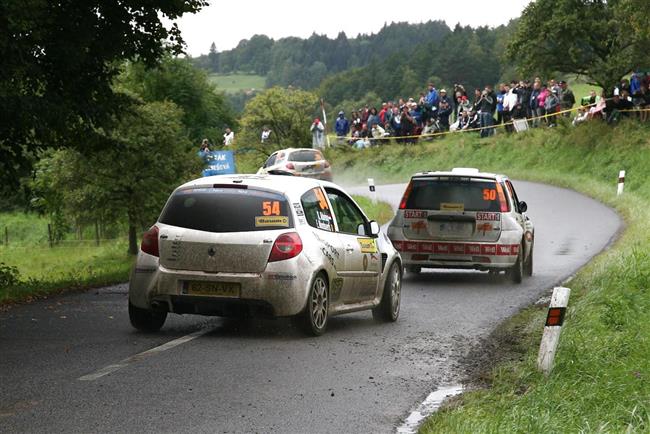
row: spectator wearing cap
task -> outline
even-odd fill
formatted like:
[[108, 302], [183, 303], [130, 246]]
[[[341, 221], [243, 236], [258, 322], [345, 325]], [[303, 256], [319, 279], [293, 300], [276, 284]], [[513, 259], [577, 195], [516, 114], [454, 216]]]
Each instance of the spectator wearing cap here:
[[[561, 110], [570, 110], [575, 103], [575, 97], [572, 91], [568, 86], [566, 81], [563, 80], [559, 82], [561, 93], [560, 98]], [[562, 114], [566, 117], [570, 117], [570, 112], [566, 112]]]
[[335, 123], [335, 130], [337, 137], [337, 144], [342, 144], [344, 139], [348, 134], [350, 130], [350, 122], [346, 119], [343, 111], [339, 111], [337, 119]]
[[445, 89], [440, 89], [439, 100], [437, 113], [439, 121], [440, 126], [443, 131], [448, 131], [450, 123], [449, 120], [451, 114], [453, 110], [451, 98], [449, 98]]

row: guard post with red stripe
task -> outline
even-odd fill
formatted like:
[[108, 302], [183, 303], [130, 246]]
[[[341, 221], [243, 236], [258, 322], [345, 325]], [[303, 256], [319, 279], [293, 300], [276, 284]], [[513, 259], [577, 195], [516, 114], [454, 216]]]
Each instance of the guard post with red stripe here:
[[555, 287], [552, 296], [547, 315], [544, 331], [540, 345], [540, 349], [537, 361], [538, 369], [547, 375], [551, 372], [555, 355], [559, 342], [560, 336], [571, 289], [563, 287]]
[[625, 170], [621, 170], [619, 173], [618, 184], [617, 192], [617, 196], [619, 196], [623, 194], [625, 178]]

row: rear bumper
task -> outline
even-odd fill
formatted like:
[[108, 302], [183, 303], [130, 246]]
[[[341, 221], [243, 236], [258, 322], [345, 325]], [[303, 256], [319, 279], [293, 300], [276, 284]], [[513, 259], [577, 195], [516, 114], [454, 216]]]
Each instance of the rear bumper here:
[[[309, 284], [312, 276], [307, 270], [312, 270], [303, 255], [284, 261], [269, 263], [263, 273], [209, 273], [198, 271], [172, 270], [158, 265], [157, 258], [141, 252], [130, 279], [129, 296], [131, 303], [141, 308], [163, 310], [176, 313], [190, 313], [225, 316], [236, 315], [247, 311], [252, 314], [279, 316], [288, 316], [298, 314], [303, 310], [307, 300]], [[185, 292], [189, 281], [224, 282], [238, 283], [240, 287], [240, 297], [222, 297], [207, 295], [190, 295]]]
[[502, 237], [497, 243], [455, 242], [444, 242], [397, 240], [391, 240], [394, 246], [400, 253], [405, 266], [418, 266], [432, 268], [478, 269], [482, 270], [493, 269], [506, 269], [512, 267], [515, 263], [519, 254], [520, 246], [520, 240], [515, 237]]

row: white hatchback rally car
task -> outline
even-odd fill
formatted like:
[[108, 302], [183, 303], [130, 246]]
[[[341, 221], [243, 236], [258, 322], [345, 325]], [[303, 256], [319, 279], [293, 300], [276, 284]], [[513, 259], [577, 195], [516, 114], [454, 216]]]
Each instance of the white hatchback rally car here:
[[129, 314], [132, 325], [137, 329], [154, 331], [162, 327], [168, 312], [226, 316], [252, 315], [295, 316], [309, 333], [319, 335], [325, 331], [329, 316], [371, 308], [375, 319], [395, 321], [399, 315], [402, 271], [401, 258], [377, 223], [368, 219], [353, 199], [335, 184], [305, 178], [265, 175], [225, 175], [200, 178], [178, 187], [169, 198], [156, 224], [145, 235], [130, 279], [129, 294]]
[[524, 274], [533, 275], [534, 225], [526, 214], [527, 204], [519, 200], [511, 182], [506, 176], [481, 172], [477, 169], [465, 168], [456, 168], [449, 172], [424, 172], [413, 175], [406, 189], [395, 217], [389, 225], [388, 235], [396, 249], [401, 252], [406, 271], [417, 273], [423, 268], [447, 268], [487, 270], [493, 272], [505, 271], [515, 283], [520, 283]]

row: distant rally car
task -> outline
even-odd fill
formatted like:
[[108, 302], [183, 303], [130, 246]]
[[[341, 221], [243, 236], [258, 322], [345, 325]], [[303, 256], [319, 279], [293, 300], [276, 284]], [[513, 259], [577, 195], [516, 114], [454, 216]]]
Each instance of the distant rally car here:
[[299, 176], [307, 177], [329, 181], [332, 181], [332, 173], [330, 164], [324, 157], [320, 150], [308, 148], [289, 148], [274, 152], [269, 157], [263, 166], [258, 170], [257, 174], [278, 173], [283, 173]]
[[523, 274], [532, 275], [533, 269], [534, 226], [526, 214], [527, 204], [519, 200], [511, 181], [504, 175], [482, 173], [477, 169], [457, 168], [449, 172], [424, 172], [413, 175], [406, 189], [395, 217], [389, 224], [388, 236], [401, 254], [406, 270], [415, 273], [420, 272], [421, 268], [450, 268], [487, 270], [495, 272], [505, 270], [514, 282], [521, 283]]
[[399, 317], [402, 269], [400, 256], [376, 222], [369, 220], [351, 197], [335, 184], [310, 179], [267, 175], [224, 175], [197, 179], [180, 186], [172, 193], [157, 222], [145, 235], [130, 279], [129, 294], [129, 314], [132, 325], [137, 329], [153, 331], [162, 327], [168, 312], [228, 316], [244, 315], [297, 316], [306, 330], [316, 336], [325, 332], [329, 316], [371, 308], [375, 319], [394, 321]]

